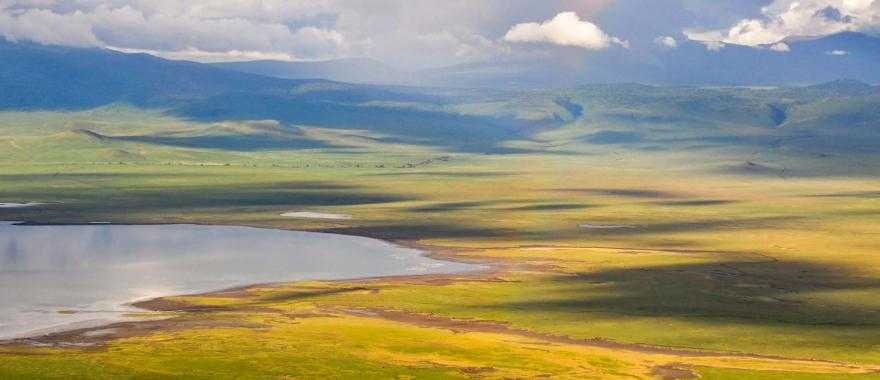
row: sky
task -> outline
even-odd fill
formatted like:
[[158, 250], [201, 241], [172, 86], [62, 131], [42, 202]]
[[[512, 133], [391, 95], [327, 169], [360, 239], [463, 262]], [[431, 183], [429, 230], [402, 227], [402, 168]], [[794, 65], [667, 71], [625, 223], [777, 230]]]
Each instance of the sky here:
[[553, 54], [587, 54], [610, 49], [675, 49], [690, 40], [704, 44], [711, 51], [729, 43], [786, 52], [786, 37], [821, 36], [847, 31], [880, 34], [880, 0], [185, 0], [0, 0], [0, 35], [10, 40], [88, 47], [102, 47], [131, 52], [146, 52], [169, 58], [208, 62], [265, 59], [310, 61], [367, 56], [401, 68], [424, 68], [508, 57], [517, 58]]

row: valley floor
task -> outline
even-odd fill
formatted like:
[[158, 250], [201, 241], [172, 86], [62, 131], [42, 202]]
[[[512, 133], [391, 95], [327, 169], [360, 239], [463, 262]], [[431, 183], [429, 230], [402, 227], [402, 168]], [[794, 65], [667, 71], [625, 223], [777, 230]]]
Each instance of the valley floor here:
[[[342, 152], [319, 150], [286, 154], [257, 151], [233, 155], [218, 151], [109, 142], [101, 136], [53, 135], [10, 139], [14, 157], [0, 160], [0, 203], [43, 202], [36, 207], [0, 209], [0, 219], [38, 222], [193, 223], [255, 226], [369, 236], [421, 247], [440, 257], [492, 264], [493, 270], [477, 274], [283, 283], [198, 295], [170, 297], [140, 305], [169, 315], [167, 320], [118, 324], [0, 345], [0, 378], [419, 378], [562, 378], [767, 379], [880, 378], [880, 258], [879, 166], [873, 157], [775, 157], [740, 150], [640, 151], [602, 147], [576, 154], [566, 151], [488, 155], [395, 148]], [[55, 156], [30, 160], [46, 145], [66, 144], [73, 151], [100, 152], [85, 159]], [[292, 212], [346, 215], [341, 219], [290, 218], [281, 215]]]
[[[174, 297], [144, 306], [174, 313], [170, 321], [137, 323], [44, 338], [41, 344], [3, 345], [0, 378], [117, 376], [154, 377], [276, 377], [291, 373], [297, 377], [535, 378], [704, 377], [821, 378], [829, 374], [871, 378], [880, 368], [877, 286], [880, 282], [873, 258], [878, 250], [876, 180], [856, 178], [791, 178], [700, 174], [698, 170], [661, 171], [636, 161], [613, 167], [589, 158], [543, 156], [471, 157], [409, 169], [342, 169], [221, 166], [165, 167], [158, 165], [5, 165], [2, 196], [7, 201], [53, 202], [37, 208], [2, 210], [3, 219], [55, 222], [107, 221], [131, 223], [178, 222], [248, 225], [365, 235], [415, 244], [452, 259], [494, 263], [496, 270], [483, 274], [280, 284], [198, 296]], [[288, 219], [279, 215], [290, 210], [326, 211], [354, 216], [351, 220]], [[628, 227], [594, 229], [583, 224]]]

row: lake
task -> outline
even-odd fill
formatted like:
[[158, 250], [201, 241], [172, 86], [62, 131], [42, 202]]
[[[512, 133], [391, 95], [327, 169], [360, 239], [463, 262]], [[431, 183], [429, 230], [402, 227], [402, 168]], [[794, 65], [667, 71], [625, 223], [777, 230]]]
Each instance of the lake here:
[[423, 252], [373, 239], [341, 235], [229, 226], [173, 225], [16, 225], [10, 222], [0, 222], [0, 339], [28, 336], [74, 327], [90, 326], [124, 319], [124, 314], [138, 310], [127, 305], [134, 301], [179, 294], [191, 294], [253, 284], [312, 279], [339, 279], [382, 276], [465, 272], [482, 269], [476, 265], [435, 260], [424, 256]]

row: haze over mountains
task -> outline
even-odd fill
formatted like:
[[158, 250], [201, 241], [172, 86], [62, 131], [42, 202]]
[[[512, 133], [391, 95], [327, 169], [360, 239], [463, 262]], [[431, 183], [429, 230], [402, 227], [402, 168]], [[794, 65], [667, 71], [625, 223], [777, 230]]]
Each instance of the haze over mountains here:
[[296, 62], [265, 60], [213, 63], [213, 65], [219, 68], [285, 79], [324, 79], [343, 82], [357, 83], [400, 84], [409, 83], [414, 85], [418, 82], [417, 73], [396, 69], [374, 59], [362, 58], [351, 58], [325, 61], [308, 61]]
[[762, 86], [807, 85], [842, 79], [851, 79], [875, 84], [880, 83], [880, 71], [876, 68], [880, 59], [880, 38], [859, 33], [845, 32], [819, 38], [789, 38], [781, 45], [769, 45], [758, 48], [729, 44], [710, 45], [691, 40], [675, 41], [673, 47], [659, 43], [651, 50], [614, 47], [568, 61], [555, 59], [539, 60], [530, 59], [499, 58], [438, 68], [413, 71], [395, 69], [379, 61], [370, 59], [351, 59], [315, 62], [258, 61], [219, 63], [215, 66], [244, 72], [291, 79], [310, 79], [317, 78], [349, 82], [397, 84], [420, 86], [491, 87], [525, 87], [529, 88], [568, 87], [581, 84], [612, 83], [639, 83], [661, 85], [715, 86]]
[[811, 85], [842, 79], [856, 80], [871, 84], [880, 83], [880, 38], [849, 32], [820, 38], [788, 39], [786, 52], [727, 44], [712, 50], [702, 43], [694, 41], [679, 41], [674, 48], [658, 46], [650, 52], [619, 47], [596, 52], [574, 62], [498, 59], [416, 71], [399, 70], [374, 59], [347, 59], [317, 62], [251, 61], [208, 64], [166, 60], [145, 54], [126, 54], [105, 49], [64, 47], [24, 42], [12, 43], [0, 38], [0, 78], [4, 85], [0, 105], [9, 108], [24, 108], [50, 105], [93, 106], [117, 100], [139, 103], [157, 102], [168, 96], [183, 98], [213, 93], [278, 89], [291, 84], [281, 80], [320, 79], [343, 82], [417, 86], [507, 88], [561, 88], [587, 84], [612, 83], [638, 83], [659, 85], [712, 86], [766, 86]]

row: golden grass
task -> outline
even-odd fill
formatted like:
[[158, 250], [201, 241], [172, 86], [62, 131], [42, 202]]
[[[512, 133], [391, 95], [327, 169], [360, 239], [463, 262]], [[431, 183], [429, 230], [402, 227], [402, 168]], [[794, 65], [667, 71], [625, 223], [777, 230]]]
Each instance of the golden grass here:
[[[42, 210], [1, 210], [0, 219], [69, 221], [172, 222], [235, 224], [368, 235], [423, 245], [450, 257], [497, 263], [498, 271], [481, 276], [312, 282], [250, 289], [244, 296], [177, 297], [181, 301], [224, 307], [213, 313], [184, 313], [195, 319], [224, 313], [265, 327], [175, 329], [111, 341], [97, 350], [6, 347], [0, 357], [0, 377], [127, 377], [386, 378], [533, 378], [548, 374], [556, 378], [648, 378], [664, 367], [704, 374], [704, 378], [820, 378], [829, 374], [871, 377], [879, 362], [880, 325], [875, 321], [880, 308], [877, 224], [880, 214], [874, 193], [880, 186], [876, 177], [785, 177], [725, 174], [712, 171], [706, 155], [643, 152], [638, 154], [477, 156], [463, 155], [413, 168], [357, 168], [327, 154], [314, 158], [325, 166], [287, 166], [169, 166], [146, 164], [110, 165], [4, 165], [0, 181], [0, 201], [65, 201]], [[461, 330], [349, 313], [353, 310], [395, 311], [424, 317], [499, 323], [512, 331]], [[707, 357], [580, 344], [594, 338], [625, 344], [714, 352]], [[351, 221], [290, 220], [277, 215], [292, 209], [354, 215]], [[352, 292], [287, 299], [278, 295], [331, 287], [366, 287]], [[434, 152], [410, 152], [395, 160], [417, 162], [434, 157]], [[632, 226], [619, 229], [586, 229], [581, 224]], [[739, 162], [735, 153], [717, 160]], [[305, 312], [319, 314], [309, 318], [290, 317]], [[255, 304], [275, 311], [252, 311]], [[382, 160], [371, 152], [367, 161]]]

